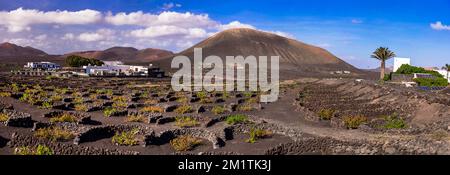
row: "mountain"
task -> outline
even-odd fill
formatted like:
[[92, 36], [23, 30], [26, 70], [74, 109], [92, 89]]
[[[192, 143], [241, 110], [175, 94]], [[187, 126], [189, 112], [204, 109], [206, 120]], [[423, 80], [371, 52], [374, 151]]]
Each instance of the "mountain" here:
[[[374, 72], [378, 72], [378, 74], [381, 70], [381, 68], [379, 67], [372, 69], [366, 69], [367, 71]], [[393, 66], [387, 66], [385, 69], [386, 73], [391, 73], [393, 70]]]
[[[310, 45], [291, 39], [270, 33], [249, 29], [232, 29], [221, 32], [175, 55], [184, 55], [193, 60], [194, 48], [203, 48], [203, 59], [210, 55], [215, 55], [224, 58], [227, 56], [236, 56], [240, 55], [245, 56], [253, 55], [257, 57], [260, 56], [280, 56], [280, 77], [286, 76], [295, 77], [299, 75], [330, 75], [330, 71], [350, 71], [354, 73], [361, 73], [362, 71], [343, 61], [324, 49]], [[169, 68], [172, 59], [163, 59], [154, 63], [154, 64], [171, 71]]]
[[141, 50], [131, 47], [114, 47], [101, 51], [92, 51], [74, 52], [66, 54], [62, 56], [64, 58], [71, 55], [76, 55], [88, 58], [94, 58], [99, 59], [105, 61], [119, 60], [124, 62], [133, 63], [139, 63], [155, 61], [160, 59], [166, 57], [173, 55], [173, 53], [169, 51], [159, 49], [155, 49], [151, 48]]
[[0, 57], [22, 56], [47, 56], [48, 54], [43, 51], [30, 47], [29, 46], [25, 47], [20, 46], [10, 43], [7, 42], [0, 44]]
[[50, 55], [42, 51], [28, 46], [26, 47], [19, 46], [8, 42], [0, 44], [0, 72], [5, 71], [16, 70], [22, 68], [27, 62], [42, 61], [49, 61], [62, 64], [63, 60], [56, 55]]

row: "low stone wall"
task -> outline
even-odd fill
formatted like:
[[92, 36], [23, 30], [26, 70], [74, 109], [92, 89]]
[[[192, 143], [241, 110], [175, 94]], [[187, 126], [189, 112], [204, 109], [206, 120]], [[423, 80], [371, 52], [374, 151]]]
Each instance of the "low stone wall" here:
[[[74, 140], [74, 144], [77, 145], [84, 142], [90, 142], [102, 139], [107, 138], [113, 137], [117, 132], [131, 131], [133, 129], [138, 129], [139, 131], [138, 135], [144, 135], [145, 138], [147, 135], [151, 135], [153, 134], [153, 130], [144, 127], [139, 125], [109, 125], [105, 126], [101, 126], [91, 127], [82, 132], [80, 132], [76, 138]], [[145, 146], [145, 142], [142, 142], [141, 145]]]
[[396, 82], [409, 82], [413, 81], [414, 76], [411, 74], [412, 75], [406, 74], [392, 74], [391, 77], [391, 81]]
[[11, 142], [8, 142], [9, 147], [14, 148], [25, 146], [32, 147], [30, 148], [35, 148], [39, 145], [44, 145], [48, 147], [53, 151], [55, 155], [136, 155], [140, 153], [133, 151], [128, 151], [112, 149], [108, 149], [89, 147], [80, 146], [71, 144], [67, 144], [55, 142], [52, 142], [47, 140], [37, 139], [31, 136], [27, 135], [22, 135], [14, 133], [11, 138]]
[[183, 128], [185, 129], [181, 129], [167, 130], [162, 132], [157, 135], [156, 134], [148, 135], [145, 140], [148, 146], [149, 145], [160, 145], [168, 143], [173, 139], [179, 136], [186, 135], [188, 135], [205, 139], [209, 141], [213, 144], [213, 148], [216, 149], [225, 145], [225, 142], [220, 138], [215, 135], [215, 133], [208, 131], [204, 129], [193, 129]]
[[91, 124], [96, 123], [91, 120], [91, 116], [84, 113], [75, 112], [57, 111], [52, 111], [43, 115], [44, 118], [52, 118], [60, 116], [64, 114], [68, 114], [73, 116], [75, 117], [77, 121], [75, 122], [78, 124]]
[[29, 128], [33, 127], [33, 121], [30, 114], [21, 112], [18, 112], [14, 110], [3, 110], [3, 113], [7, 113], [6, 114], [9, 118], [5, 123], [6, 126], [17, 127], [22, 127]]

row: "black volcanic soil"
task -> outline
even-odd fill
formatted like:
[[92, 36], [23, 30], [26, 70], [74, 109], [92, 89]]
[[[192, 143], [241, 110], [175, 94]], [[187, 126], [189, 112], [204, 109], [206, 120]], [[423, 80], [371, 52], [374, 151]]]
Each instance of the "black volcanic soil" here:
[[[359, 82], [352, 79], [325, 79], [307, 78], [282, 82], [279, 100], [273, 103], [258, 103], [257, 93], [233, 92], [224, 97], [219, 93], [206, 93], [205, 99], [210, 99], [212, 103], [203, 103], [198, 100], [186, 103], [196, 111], [201, 106], [204, 110], [183, 114], [178, 114], [168, 109], [172, 105], [184, 105], [178, 99], [185, 97], [189, 99], [196, 94], [171, 92], [168, 80], [162, 79], [138, 78], [75, 78], [57, 80], [38, 77], [23, 77], [4, 74], [0, 80], [0, 92], [11, 93], [14, 97], [0, 97], [1, 111], [13, 116], [9, 121], [0, 124], [0, 154], [14, 154], [13, 149], [22, 146], [32, 147], [43, 144], [55, 150], [57, 154], [266, 154], [450, 154], [448, 128], [450, 121], [450, 102], [447, 94], [421, 91], [398, 87], [394, 84], [379, 85], [375, 82], [366, 80]], [[126, 122], [126, 113], [118, 116], [105, 117], [101, 109], [89, 112], [77, 111], [70, 107], [64, 108], [63, 112], [75, 112], [89, 116], [94, 123], [60, 123], [55, 125], [63, 127], [80, 135], [86, 135], [86, 131], [98, 132], [99, 139], [83, 141], [78, 145], [74, 144], [75, 140], [60, 143], [34, 137], [32, 127], [12, 122], [23, 116], [30, 115], [33, 122], [41, 127], [46, 127], [50, 120], [42, 115], [59, 109], [42, 109], [37, 105], [17, 100], [23, 92], [34, 89], [41, 93], [34, 98], [39, 99], [47, 99], [50, 94], [56, 93], [56, 88], [68, 88], [67, 91], [76, 92], [63, 94], [65, 98], [79, 98], [78, 93], [84, 97], [82, 104], [93, 105], [92, 100], [104, 105], [116, 98], [123, 97], [128, 106], [138, 105], [138, 107], [127, 107], [128, 113], [140, 111], [145, 107], [158, 106], [168, 111], [162, 113], [161, 123], [146, 123]], [[153, 132], [156, 139], [146, 146], [117, 146], [111, 143], [111, 136], [103, 135], [96, 128], [110, 130], [114, 133], [129, 128], [138, 128], [142, 134], [149, 136]], [[191, 151], [178, 153], [171, 149], [168, 138], [162, 135], [191, 135], [202, 138], [204, 144]], [[400, 129], [384, 129], [377, 126], [386, 121], [380, 120], [380, 115], [390, 115], [394, 113], [400, 115], [407, 126]], [[360, 124], [357, 129], [346, 129], [343, 116], [364, 115], [368, 121]], [[172, 117], [181, 116], [192, 116], [199, 124], [190, 128], [179, 128]], [[261, 129], [273, 133], [270, 138], [258, 139], [255, 143], [246, 143], [252, 129]], [[232, 114], [241, 114], [248, 117], [248, 123], [228, 125], [223, 119]], [[317, 113], [322, 109], [334, 109], [337, 115], [330, 120], [321, 120]], [[214, 115], [211, 110], [214, 106], [226, 107], [224, 114]], [[12, 83], [19, 85], [18, 93], [12, 90]], [[112, 93], [101, 94], [100, 89], [110, 89]], [[163, 140], [164, 144], [156, 144], [158, 139]], [[146, 104], [147, 100], [154, 103], [155, 99], [157, 104]], [[72, 102], [62, 102], [71, 107]], [[225, 98], [221, 103], [215, 100]], [[38, 83], [43, 90], [39, 90]], [[243, 110], [247, 106], [250, 110]]]

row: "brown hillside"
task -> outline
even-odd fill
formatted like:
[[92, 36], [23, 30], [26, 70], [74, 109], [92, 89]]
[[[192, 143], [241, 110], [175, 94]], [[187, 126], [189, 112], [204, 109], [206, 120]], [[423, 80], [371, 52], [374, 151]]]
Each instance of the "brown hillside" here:
[[[249, 29], [230, 29], [217, 34], [176, 55], [185, 55], [192, 59], [193, 59], [193, 52], [194, 48], [203, 48], [203, 58], [204, 58], [210, 55], [216, 55], [225, 58], [225, 56], [235, 56], [239, 55], [246, 56], [252, 55], [257, 56], [280, 56], [280, 67], [281, 75], [291, 75], [293, 76], [310, 74], [317, 75], [318, 73], [323, 74], [329, 74], [331, 71], [346, 70], [356, 73], [360, 73], [360, 70], [345, 62], [333, 55], [329, 52], [321, 48], [310, 45], [291, 39], [265, 32]], [[164, 59], [155, 63], [166, 69], [169, 69], [171, 59]]]
[[130, 47], [114, 47], [101, 51], [91, 51], [75, 52], [63, 55], [62, 57], [64, 58], [71, 55], [76, 55], [88, 58], [94, 58], [99, 59], [105, 61], [119, 60], [125, 62], [131, 62], [135, 63], [144, 62], [149, 62], [161, 59], [161, 58], [166, 57], [173, 55], [173, 53], [169, 51], [159, 49], [155, 49], [151, 48], [140, 50]]
[[43, 51], [30, 47], [29, 46], [25, 47], [20, 46], [10, 43], [6, 43], [8, 42], [0, 44], [0, 57], [22, 56], [44, 56], [49, 55]]

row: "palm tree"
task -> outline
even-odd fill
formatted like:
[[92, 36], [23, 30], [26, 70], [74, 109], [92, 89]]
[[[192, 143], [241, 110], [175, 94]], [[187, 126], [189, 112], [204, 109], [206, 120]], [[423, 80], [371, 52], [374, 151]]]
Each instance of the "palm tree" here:
[[376, 49], [371, 56], [373, 58], [377, 59], [381, 61], [381, 66], [380, 79], [383, 80], [385, 76], [385, 63], [387, 60], [396, 56], [395, 53], [390, 50], [386, 47], [380, 47]]

